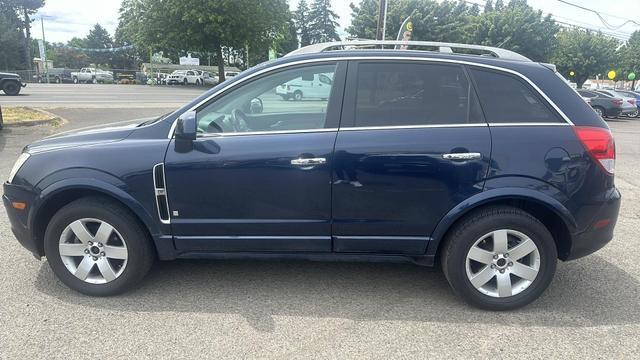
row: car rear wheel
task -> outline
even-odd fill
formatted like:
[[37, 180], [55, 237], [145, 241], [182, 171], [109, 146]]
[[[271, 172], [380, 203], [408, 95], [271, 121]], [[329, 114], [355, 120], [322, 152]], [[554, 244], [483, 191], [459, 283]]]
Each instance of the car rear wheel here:
[[605, 117], [605, 113], [604, 108], [603, 108], [599, 106], [595, 106], [594, 109], [597, 114], [601, 117], [603, 118]]
[[79, 82], [79, 81], [77, 77], [73, 77], [73, 82], [74, 84], [78, 84]]
[[636, 109], [634, 112], [627, 115], [627, 117], [632, 118], [638, 117], [639, 113], [638, 109], [637, 111]]
[[296, 90], [293, 95], [293, 98], [297, 101], [302, 100], [303, 96], [303, 94], [300, 90]]
[[452, 229], [446, 240], [441, 256], [443, 271], [453, 290], [467, 302], [480, 308], [492, 310], [509, 310], [524, 306], [538, 298], [549, 285], [554, 275], [557, 261], [557, 252], [554, 240], [546, 227], [538, 220], [529, 214], [519, 209], [511, 207], [500, 206], [482, 209], [470, 215]]
[[3, 86], [2, 90], [6, 93], [5, 94], [13, 96], [19, 94], [21, 87], [21, 85], [15, 81], [6, 81]]
[[84, 198], [66, 205], [54, 215], [47, 227], [45, 234], [45, 252], [50, 266], [58, 278], [69, 287], [84, 294], [95, 296], [110, 296], [126, 291], [139, 282], [147, 274], [154, 260], [154, 252], [149, 237], [137, 220], [127, 209], [109, 199], [97, 198]]

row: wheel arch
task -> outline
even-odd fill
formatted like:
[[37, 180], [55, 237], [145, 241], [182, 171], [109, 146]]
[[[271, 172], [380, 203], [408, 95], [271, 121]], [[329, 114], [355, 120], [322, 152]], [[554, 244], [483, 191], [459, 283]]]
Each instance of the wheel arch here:
[[54, 215], [58, 211], [64, 206], [77, 199], [88, 197], [100, 197], [107, 198], [119, 204], [131, 212], [132, 214], [148, 233], [150, 238], [154, 243], [154, 248], [157, 248], [154, 240], [159, 234], [159, 229], [150, 215], [140, 203], [122, 190], [110, 184], [92, 179], [76, 179], [73, 182], [64, 180], [53, 184], [42, 191], [37, 202], [33, 208], [29, 220], [29, 226], [32, 230], [32, 235], [36, 242], [39, 255], [44, 257], [44, 234], [47, 226]]
[[503, 205], [515, 207], [526, 211], [543, 223], [553, 236], [558, 253], [558, 257], [562, 260], [566, 260], [571, 249], [572, 235], [576, 230], [577, 226], [574, 218], [565, 206], [557, 200], [536, 190], [518, 188], [510, 189], [501, 188], [487, 191], [472, 197], [450, 210], [439, 222], [432, 234], [427, 250], [427, 254], [438, 258], [445, 238], [454, 225], [477, 210], [489, 206]]

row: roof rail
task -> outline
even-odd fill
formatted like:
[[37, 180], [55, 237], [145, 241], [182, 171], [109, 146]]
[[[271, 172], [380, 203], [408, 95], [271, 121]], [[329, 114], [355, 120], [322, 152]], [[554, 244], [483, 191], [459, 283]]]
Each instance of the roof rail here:
[[309, 45], [290, 52], [286, 56], [317, 53], [334, 50], [353, 50], [358, 49], [371, 50], [374, 46], [393, 45], [404, 45], [424, 47], [432, 47], [437, 49], [436, 51], [443, 53], [455, 53], [454, 49], [475, 50], [485, 52], [489, 55], [502, 59], [521, 61], [531, 61], [529, 58], [512, 51], [500, 48], [480, 45], [472, 45], [468, 44], [422, 41], [383, 40], [355, 40], [353, 41], [342, 41], [321, 43]]

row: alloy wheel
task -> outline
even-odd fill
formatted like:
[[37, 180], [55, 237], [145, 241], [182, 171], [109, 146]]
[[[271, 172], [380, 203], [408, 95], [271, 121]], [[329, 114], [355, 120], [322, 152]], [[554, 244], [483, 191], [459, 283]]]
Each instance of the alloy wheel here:
[[468, 280], [480, 292], [491, 297], [502, 298], [519, 294], [530, 286], [536, 278], [540, 270], [540, 253], [534, 241], [524, 234], [515, 230], [501, 229], [489, 233], [478, 239], [470, 248], [466, 257], [466, 272]]
[[127, 264], [128, 252], [125, 240], [113, 226], [99, 219], [85, 218], [71, 222], [62, 232], [58, 244], [60, 256], [65, 267], [76, 277], [85, 282], [95, 284], [103, 284], [113, 281], [122, 274]]

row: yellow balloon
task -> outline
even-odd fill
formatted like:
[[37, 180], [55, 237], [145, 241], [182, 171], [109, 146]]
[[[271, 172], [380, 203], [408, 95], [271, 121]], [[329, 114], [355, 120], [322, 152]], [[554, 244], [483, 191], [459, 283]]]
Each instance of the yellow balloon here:
[[609, 79], [612, 80], [616, 78], [616, 72], [612, 70], [607, 73], [609, 74], [607, 74]]

